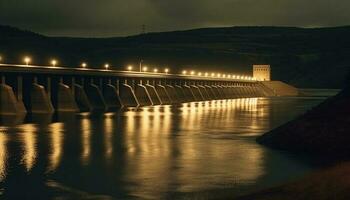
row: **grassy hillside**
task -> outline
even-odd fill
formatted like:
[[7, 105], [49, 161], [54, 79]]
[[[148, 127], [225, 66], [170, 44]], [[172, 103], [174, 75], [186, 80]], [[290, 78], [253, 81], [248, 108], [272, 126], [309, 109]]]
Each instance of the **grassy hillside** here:
[[8, 63], [17, 63], [23, 55], [31, 55], [36, 64], [47, 64], [52, 57], [59, 59], [62, 65], [74, 67], [84, 60], [92, 67], [99, 67], [105, 62], [112, 63], [115, 68], [120, 69], [129, 64], [136, 65], [141, 58], [147, 66], [168, 66], [174, 71], [180, 71], [185, 68], [192, 68], [204, 71], [218, 71], [236, 73], [251, 74], [251, 64], [262, 63], [267, 63], [272, 65], [273, 78], [287, 82], [299, 87], [339, 88], [344, 85], [345, 76], [350, 70], [350, 27], [325, 28], [313, 29], [269, 27], [246, 27], [214, 28], [158, 33], [151, 33], [127, 37], [105, 38], [74, 38], [48, 37], [10, 27], [0, 26], [0, 52]]

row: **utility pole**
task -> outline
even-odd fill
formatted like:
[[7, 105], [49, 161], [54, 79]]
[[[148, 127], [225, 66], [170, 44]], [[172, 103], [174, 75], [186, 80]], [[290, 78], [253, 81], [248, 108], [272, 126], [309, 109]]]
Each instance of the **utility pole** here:
[[141, 34], [146, 34], [146, 25], [144, 23], [142, 26], [142, 30]]
[[141, 59], [139, 63], [139, 72], [142, 72], [142, 66], [143, 60]]

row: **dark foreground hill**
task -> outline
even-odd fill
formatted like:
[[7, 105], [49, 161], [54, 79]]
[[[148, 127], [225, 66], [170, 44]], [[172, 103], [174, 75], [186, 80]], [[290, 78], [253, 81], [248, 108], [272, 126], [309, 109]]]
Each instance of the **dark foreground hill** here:
[[129, 64], [137, 65], [141, 58], [148, 66], [169, 66], [172, 70], [177, 72], [185, 68], [191, 68], [210, 71], [218, 71], [251, 74], [251, 64], [262, 63], [267, 63], [272, 65], [273, 78], [284, 81], [298, 87], [339, 88], [344, 85], [345, 76], [350, 68], [350, 27], [324, 28], [311, 29], [295, 28], [261, 27], [239, 27], [199, 29], [195, 30], [145, 34], [127, 37], [105, 38], [78, 38], [48, 37], [27, 31], [5, 26], [0, 26], [0, 52], [8, 63], [18, 63], [23, 55], [31, 55], [36, 64], [47, 64], [52, 57], [59, 59], [62, 65], [74, 67], [84, 60], [91, 66], [97, 67], [106, 62], [112, 63], [116, 68], [120, 69]]
[[348, 162], [346, 163], [342, 163], [332, 167], [319, 170], [308, 175], [301, 179], [275, 187], [267, 189], [248, 195], [235, 199], [238, 200], [317, 200], [350, 200], [350, 163]]
[[349, 82], [344, 90], [336, 96], [330, 98], [305, 114], [269, 132], [258, 138], [258, 142], [278, 149], [295, 152], [303, 154], [317, 155], [325, 161], [327, 165], [335, 165], [329, 168], [328, 166], [309, 175], [301, 179], [275, 187], [263, 190], [237, 199], [244, 200], [248, 200], [252, 199], [259, 200], [277, 200], [281, 199], [290, 200], [294, 199], [307, 200], [311, 199], [326, 200], [334, 199], [341, 200], [346, 200], [350, 199], [350, 145], [350, 108], [349, 104], [350, 98], [350, 89]]
[[319, 155], [333, 159], [350, 158], [350, 108], [349, 104], [350, 100], [350, 87], [348, 87], [334, 97], [330, 98], [305, 114], [269, 132], [258, 138], [258, 142], [275, 148], [302, 153], [307, 153]]

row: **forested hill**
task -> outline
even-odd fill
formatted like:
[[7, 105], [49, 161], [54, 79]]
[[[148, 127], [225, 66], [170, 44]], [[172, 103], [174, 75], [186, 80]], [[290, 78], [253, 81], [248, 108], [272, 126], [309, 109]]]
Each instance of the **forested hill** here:
[[346, 75], [350, 70], [350, 27], [321, 28], [311, 29], [287, 27], [242, 27], [210, 28], [171, 32], [151, 33], [126, 37], [104, 38], [85, 38], [49, 37], [35, 33], [7, 26], [0, 26], [0, 53], [7, 63], [18, 63], [24, 55], [32, 55], [34, 63], [46, 65], [50, 59], [54, 57], [60, 60], [60, 65], [75, 67], [82, 61], [88, 62], [90, 67], [99, 67], [106, 62], [111, 63], [117, 69], [121, 69], [130, 64], [136, 65], [141, 58], [146, 65], [159, 67], [168, 66], [174, 72], [178, 72], [184, 69], [194, 69], [202, 71], [214, 71], [249, 74], [251, 73], [252, 64], [271, 64], [273, 79], [284, 81], [298, 87], [339, 88], [343, 86]]

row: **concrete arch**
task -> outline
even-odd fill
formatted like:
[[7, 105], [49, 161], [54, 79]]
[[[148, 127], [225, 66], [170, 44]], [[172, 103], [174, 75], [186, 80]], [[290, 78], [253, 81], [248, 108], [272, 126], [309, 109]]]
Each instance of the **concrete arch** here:
[[190, 86], [184, 85], [183, 88], [185, 96], [186, 96], [187, 102], [191, 102], [196, 101], [196, 99], [192, 91]]
[[200, 90], [197, 86], [193, 85], [191, 85], [190, 88], [192, 92], [192, 93], [194, 96], [196, 101], [204, 101], [204, 98]]
[[172, 102], [166, 89], [165, 86], [160, 85], [156, 85], [155, 87], [160, 99], [163, 105], [164, 104], [171, 104]]
[[106, 84], [103, 91], [103, 97], [104, 97], [107, 109], [108, 110], [112, 110], [117, 109], [123, 106], [122, 105], [122, 104], [116, 88], [115, 86], [111, 84]]
[[217, 86], [211, 86], [212, 90], [215, 95], [215, 99], [222, 99], [222, 96], [219, 90], [221, 89]]
[[158, 94], [158, 93], [153, 85], [148, 84], [144, 85], [146, 86], [148, 92], [153, 103], [153, 105], [161, 105], [162, 103], [162, 102]]
[[211, 97], [210, 97], [206, 87], [199, 85], [201, 86], [196, 86], [198, 87], [200, 91], [203, 96], [203, 100], [211, 100]]
[[92, 106], [86, 94], [84, 89], [81, 85], [75, 84], [74, 85], [74, 91], [75, 91], [74, 95], [76, 103], [78, 107], [81, 112], [87, 112], [92, 110]]
[[205, 87], [207, 91], [210, 98], [210, 100], [214, 100], [217, 99], [216, 95], [212, 87], [207, 85]]
[[182, 87], [178, 85], [175, 85], [174, 87], [178, 97], [178, 101], [181, 102], [186, 102], [187, 100], [187, 98]]
[[219, 96], [220, 99], [226, 99], [226, 97], [224, 91], [224, 87], [220, 85], [218, 85], [217, 88], [218, 88]]
[[238, 86], [234, 86], [231, 88], [232, 94], [232, 98], [239, 98], [240, 97], [240, 93], [239, 88]]
[[140, 106], [148, 106], [153, 105], [153, 103], [149, 93], [145, 85], [139, 84], [137, 84], [135, 88], [135, 94], [138, 100]]
[[85, 87], [85, 91], [90, 102], [93, 110], [103, 110], [105, 111], [107, 107], [101, 91], [99, 87], [97, 85], [93, 84], [89, 84]]
[[136, 107], [140, 105], [132, 87], [130, 85], [126, 84], [121, 84], [120, 89], [119, 96], [121, 100], [122, 105], [128, 107]]
[[167, 91], [169, 95], [171, 100], [172, 100], [172, 103], [180, 103], [181, 101], [180, 102], [179, 97], [176, 90], [173, 86], [169, 85], [167, 85], [165, 86]]
[[69, 86], [62, 83], [59, 83], [58, 86], [57, 96], [57, 100], [56, 111], [61, 112], [76, 112], [79, 110], [77, 105], [75, 101], [75, 99]]

